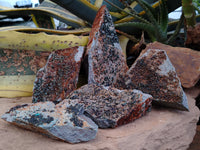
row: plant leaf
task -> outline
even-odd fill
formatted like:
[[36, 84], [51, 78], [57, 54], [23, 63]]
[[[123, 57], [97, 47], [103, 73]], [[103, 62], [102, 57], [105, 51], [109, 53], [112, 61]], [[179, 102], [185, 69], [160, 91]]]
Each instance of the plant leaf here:
[[[91, 24], [92, 24], [97, 12], [99, 8], [95, 6], [91, 3], [86, 0], [72, 0], [74, 1], [70, 0], [51, 0], [54, 2], [59, 5], [68, 10], [72, 13], [84, 20], [85, 20]], [[121, 14], [117, 12], [110, 12], [111, 15], [114, 21], [119, 19], [123, 17], [124, 15]]]
[[32, 96], [32, 93], [33, 85], [36, 75], [26, 75], [14, 76], [8, 75], [6, 76], [0, 76], [0, 97], [10, 97], [8, 98], [17, 97], [21, 97]]
[[152, 13], [149, 9], [144, 3], [143, 0], [136, 0], [144, 10], [146, 15], [147, 15], [149, 20], [150, 20], [151, 23], [155, 25], [155, 27], [158, 25], [156, 19]]
[[167, 43], [169, 43], [169, 44], [175, 40], [175, 39], [178, 35], [180, 31], [181, 27], [183, 24], [184, 19], [184, 15], [182, 14], [180, 19], [179, 20], [178, 25], [177, 23], [176, 29], [173, 34], [169, 37]]
[[149, 21], [139, 16], [138, 14], [132, 13], [127, 12], [124, 10], [115, 5], [107, 0], [104, 0], [107, 2], [111, 4], [111, 6], [112, 4], [114, 8], [115, 7], [122, 11], [123, 12], [125, 12], [127, 14], [132, 16], [140, 21], [144, 23], [148, 23], [147, 24], [151, 22], [147, 22]]
[[79, 35], [82, 34], [86, 34], [90, 32], [91, 30], [91, 28], [80, 28], [72, 30], [55, 30], [51, 29], [39, 28], [35, 28], [24, 26], [10, 26], [6, 27], [2, 27], [1, 26], [0, 31], [17, 31], [29, 33], [33, 33], [44, 32], [48, 34], [64, 35], [71, 34]]
[[155, 7], [154, 9], [151, 4], [146, 2], [147, 1], [142, 1], [144, 0], [140, 1], [142, 2], [144, 6], [146, 6], [147, 9], [151, 12], [155, 19], [158, 17], [158, 14], [156, 10], [155, 11]]
[[161, 18], [160, 19], [160, 25], [163, 31], [166, 32], [167, 31], [168, 23], [168, 11], [167, 6], [165, 0], [161, 0], [160, 8], [161, 8], [160, 14]]
[[0, 48], [15, 49], [27, 50], [44, 51], [50, 51], [67, 48], [77, 46], [83, 46], [87, 45], [88, 40], [88, 36], [77, 36], [72, 34], [66, 35], [48, 35], [44, 33], [31, 34], [18, 32], [14, 31], [1, 31], [0, 34]]
[[17, 13], [17, 16], [27, 16], [33, 14], [43, 15], [42, 14], [50, 16], [59, 20], [67, 24], [76, 28], [82, 26], [82, 27], [86, 26], [85, 21], [77, 17], [69, 12], [68, 12], [54, 8], [44, 7], [40, 7], [36, 8], [22, 8], [12, 9], [0, 10], [0, 15], [16, 16]]
[[[166, 2], [168, 10], [169, 13], [173, 11], [182, 5], [181, 0], [167, 0]], [[136, 20], [135, 18], [131, 16], [128, 16], [119, 20], [115, 21], [115, 23], [119, 23], [128, 22]], [[155, 7], [157, 12], [158, 11], [159, 3], [159, 1], [154, 2], [156, 3], [150, 2], [148, 0], [144, 0], [146, 1], [150, 4], [151, 4], [154, 9]], [[143, 11], [141, 11], [140, 10], [139, 15], [144, 15], [145, 13], [144, 9]], [[137, 10], [135, 7], [136, 11], [137, 11]]]
[[154, 30], [156, 30], [153, 25], [149, 24], [147, 24], [139, 22], [128, 22], [126, 23], [120, 23], [115, 25], [116, 29], [117, 29], [130, 34], [134, 33], [134, 31], [138, 31], [138, 29], [141, 29], [149, 33], [150, 34], [155, 35], [156, 31]]

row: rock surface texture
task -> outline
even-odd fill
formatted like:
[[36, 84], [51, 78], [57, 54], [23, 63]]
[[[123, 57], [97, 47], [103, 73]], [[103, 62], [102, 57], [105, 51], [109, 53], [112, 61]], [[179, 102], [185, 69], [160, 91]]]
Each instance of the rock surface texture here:
[[153, 103], [155, 103], [164, 106], [175, 108], [181, 110], [188, 110], [187, 98], [181, 86], [181, 85], [180, 81], [176, 73], [175, 69], [171, 63], [165, 51], [163, 50], [153, 49], [149, 49], [139, 57], [132, 66], [127, 73], [127, 78], [125, 82], [125, 88], [132, 89], [136, 89], [140, 90], [145, 93], [151, 94], [153, 97]]
[[185, 42], [185, 46], [188, 47], [192, 48], [192, 49], [200, 51], [200, 39], [199, 41], [200, 37], [200, 23], [198, 23], [194, 26], [196, 27], [188, 27], [187, 30], [187, 38]]
[[63, 100], [59, 105], [64, 105], [72, 103], [78, 104], [82, 104], [84, 105], [87, 116], [91, 118], [99, 127], [100, 128], [113, 128], [123, 124], [126, 124], [145, 115], [147, 111], [151, 110], [151, 106], [152, 96], [148, 94], [145, 94], [138, 90], [119, 90], [115, 88], [108, 87], [102, 86], [98, 86], [94, 84], [90, 84], [82, 87], [77, 90], [72, 92], [67, 98], [68, 99]]
[[192, 50], [188, 48], [178, 47], [174, 47], [157, 42], [155, 42], [147, 45], [146, 50], [145, 48], [144, 52], [149, 49], [160, 49], [165, 50], [169, 58], [176, 70], [177, 74], [180, 79], [182, 86], [186, 88], [190, 88], [194, 86], [199, 81], [200, 77], [200, 52]]
[[84, 115], [83, 116], [83, 111], [84, 111], [83, 107], [81, 104], [67, 105], [60, 105], [54, 106], [56, 105], [52, 102], [37, 102], [39, 103], [31, 104], [25, 104], [16, 106], [12, 108], [2, 116], [2, 119], [12, 124], [40, 133], [52, 138], [62, 140], [71, 143], [77, 143], [94, 139], [96, 135], [98, 128], [98, 126], [90, 119]]
[[78, 47], [70, 48], [62, 50], [58, 50], [51, 53], [47, 61], [47, 63], [44, 67], [39, 70], [36, 76], [36, 79], [34, 83], [33, 95], [33, 99], [32, 101], [33, 103], [43, 101], [51, 101], [58, 102], [65, 98], [69, 93], [76, 89], [81, 62], [82, 56], [84, 51], [84, 47], [80, 46]]
[[[99, 129], [96, 138], [93, 140], [79, 144], [71, 144], [58, 141], [47, 138], [46, 137], [36, 133], [21, 129], [9, 124], [1, 119], [0, 120], [0, 137], [2, 137], [0, 141], [0, 148], [4, 150], [43, 150], [48, 148], [48, 150], [57, 150], [55, 149], [64, 150], [68, 149], [71, 150], [98, 150], [102, 149], [109, 150], [140, 150], [144, 149], [151, 150], [175, 150], [188, 150], [189, 145], [192, 141], [196, 131], [196, 124], [199, 117], [199, 109], [195, 105], [195, 101], [190, 94], [186, 92], [187, 97], [190, 110], [190, 112], [182, 111], [178, 111], [173, 109], [159, 108], [152, 107], [151, 112], [140, 118], [128, 124], [119, 127], [114, 129]], [[15, 98], [11, 99], [5, 98], [0, 98], [0, 115], [2, 115], [10, 108], [16, 105], [20, 105], [23, 103], [28, 103], [32, 101], [31, 97], [26, 97], [22, 98]]]
[[87, 48], [88, 60], [89, 70], [88, 83], [95, 83], [100, 85], [111, 86], [118, 84], [117, 80], [121, 75], [122, 74], [128, 70], [128, 67], [120, 45], [119, 42], [114, 26], [111, 15], [110, 16], [109, 12], [105, 6], [101, 7], [97, 14], [92, 27]]

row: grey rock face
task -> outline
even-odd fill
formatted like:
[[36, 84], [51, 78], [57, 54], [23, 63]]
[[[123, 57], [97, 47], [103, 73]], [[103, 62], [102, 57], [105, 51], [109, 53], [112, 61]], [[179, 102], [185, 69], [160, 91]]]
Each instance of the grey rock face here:
[[123, 88], [133, 89], [137, 89], [140, 90], [145, 93], [151, 94], [153, 97], [153, 103], [186, 111], [187, 110], [189, 110], [188, 105], [187, 98], [181, 86], [181, 84], [174, 67], [170, 61], [165, 51], [164, 50], [152, 49], [148, 49], [144, 54], [139, 57], [126, 74], [125, 82], [125, 86]]
[[80, 104], [56, 105], [52, 102], [40, 102], [33, 104], [29, 104], [19, 105], [15, 107], [12, 108], [2, 116], [2, 119], [12, 124], [40, 133], [52, 138], [62, 140], [71, 143], [77, 143], [91, 140], [95, 138], [98, 128], [98, 127], [91, 119], [87, 117], [83, 114], [84, 110], [82, 105]]
[[72, 103], [77, 104], [81, 104], [84, 106], [85, 110], [85, 114], [93, 120], [99, 127], [100, 128], [112, 128], [116, 127], [120, 125], [126, 124], [135, 120], [143, 116], [146, 112], [150, 111], [151, 106], [152, 96], [148, 94], [145, 94], [138, 90], [119, 90], [115, 88], [102, 86], [98, 86], [94, 84], [90, 84], [82, 87], [77, 90], [72, 92], [67, 98], [68, 99], [63, 100], [59, 105], [68, 105]]
[[116, 33], [114, 25], [112, 21], [112, 18], [109, 12], [105, 6], [102, 6], [99, 10], [97, 14], [92, 27], [92, 31], [90, 33], [89, 41], [87, 46], [88, 62], [89, 68], [88, 81], [89, 85], [93, 83], [106, 86], [112, 86], [116, 84], [118, 84], [117, 80], [123, 73], [128, 71], [128, 66], [127, 66], [125, 57], [123, 54], [122, 49], [119, 43], [118, 37]]

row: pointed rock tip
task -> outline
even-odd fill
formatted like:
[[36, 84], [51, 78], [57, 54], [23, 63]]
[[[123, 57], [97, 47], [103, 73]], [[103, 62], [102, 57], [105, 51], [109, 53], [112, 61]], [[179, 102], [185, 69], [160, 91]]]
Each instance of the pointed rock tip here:
[[187, 98], [181, 86], [180, 80], [178, 77], [175, 69], [167, 55], [167, 54], [164, 50], [158, 49], [149, 49], [144, 52], [144, 53], [140, 55], [132, 66], [127, 73], [126, 86], [126, 88], [137, 89], [138, 89], [153, 96], [153, 103], [162, 106], [174, 108], [185, 111], [189, 110], [188, 109]]

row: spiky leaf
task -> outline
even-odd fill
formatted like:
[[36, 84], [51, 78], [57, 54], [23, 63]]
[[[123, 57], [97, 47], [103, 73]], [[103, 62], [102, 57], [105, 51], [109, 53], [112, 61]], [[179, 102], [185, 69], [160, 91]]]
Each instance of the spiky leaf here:
[[165, 32], [167, 31], [168, 23], [168, 11], [167, 6], [165, 0], [161, 0], [160, 9], [161, 7], [160, 16], [160, 25], [164, 33]]
[[116, 29], [119, 29], [120, 30], [124, 28], [125, 30], [126, 28], [126, 33], [130, 33], [130, 35], [132, 31], [139, 29], [143, 30], [147, 32], [153, 36], [155, 36], [156, 30], [153, 25], [149, 24], [147, 24], [139, 22], [129, 22], [127, 23], [120, 23], [115, 25]]

